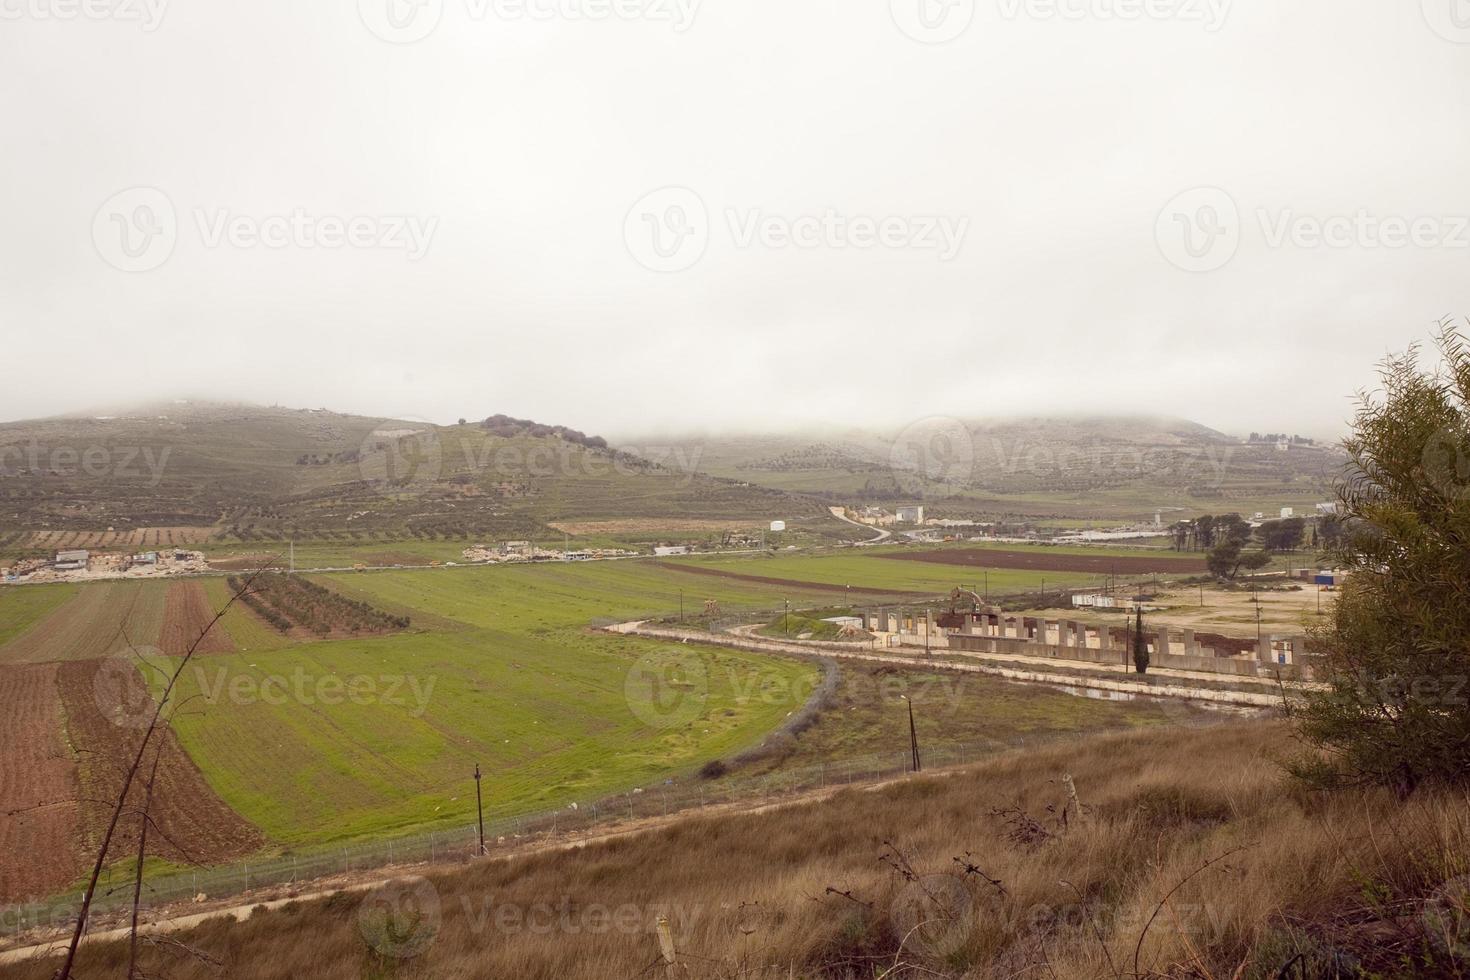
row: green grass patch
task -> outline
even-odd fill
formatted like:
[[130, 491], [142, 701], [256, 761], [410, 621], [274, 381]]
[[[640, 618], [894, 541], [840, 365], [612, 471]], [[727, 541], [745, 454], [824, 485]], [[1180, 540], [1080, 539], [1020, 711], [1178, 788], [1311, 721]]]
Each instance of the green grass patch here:
[[33, 585], [0, 587], [0, 648], [22, 635], [76, 595], [80, 587], [69, 584]]

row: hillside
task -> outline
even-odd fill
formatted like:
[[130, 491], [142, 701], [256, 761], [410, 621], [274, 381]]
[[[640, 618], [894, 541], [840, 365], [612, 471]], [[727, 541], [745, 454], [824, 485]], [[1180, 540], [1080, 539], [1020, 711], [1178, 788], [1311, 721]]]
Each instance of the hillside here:
[[942, 516], [1127, 519], [1151, 516], [1154, 511], [1273, 511], [1282, 506], [1302, 506], [1326, 498], [1342, 457], [1334, 447], [1301, 445], [1280, 453], [1273, 444], [1251, 444], [1182, 418], [1121, 417], [929, 420], [898, 431], [843, 429], [794, 434], [689, 435], [672, 440], [709, 475], [742, 480], [774, 489], [812, 494], [832, 503], [925, 501]]
[[[409, 539], [562, 536], [547, 526], [553, 522], [675, 518], [757, 524], [773, 517], [822, 519], [821, 507], [783, 492], [689, 471], [674, 455], [662, 461], [611, 449], [603, 440], [573, 430], [500, 416], [452, 426], [272, 407], [183, 402], [94, 418], [58, 418], [0, 425], [0, 548], [45, 547], [62, 531], [116, 531], [119, 541], [169, 545], [276, 540], [363, 542]], [[142, 541], [131, 533], [142, 528], [170, 530]]]
[[[1286, 734], [1278, 722], [1252, 722], [1194, 730], [1112, 736], [1011, 753], [969, 769], [916, 776], [878, 789], [839, 789], [796, 805], [749, 813], [711, 812], [568, 849], [555, 846], [466, 868], [442, 867], [368, 891], [256, 910], [243, 924], [219, 918], [172, 937], [187, 946], [147, 948], [141, 966], [181, 979], [216, 975], [185, 948], [229, 965], [229, 975], [247, 980], [301, 976], [593, 978], [649, 976], [826, 978], [1109, 977], [1229, 977], [1464, 976], [1467, 928], [1463, 910], [1467, 844], [1462, 798], [1428, 793], [1408, 806], [1377, 790], [1316, 794], [1288, 785], [1269, 752]], [[125, 963], [126, 947], [117, 943], [84, 947], [81, 965], [90, 975], [112, 975]], [[55, 960], [10, 966], [6, 976], [44, 980]], [[1068, 804], [1067, 776], [1074, 777], [1080, 808]]]

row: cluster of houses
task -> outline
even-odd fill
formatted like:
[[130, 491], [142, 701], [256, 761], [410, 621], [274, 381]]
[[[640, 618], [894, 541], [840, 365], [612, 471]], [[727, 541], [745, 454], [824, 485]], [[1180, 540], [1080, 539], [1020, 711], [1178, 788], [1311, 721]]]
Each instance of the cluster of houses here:
[[57, 551], [51, 559], [36, 558], [19, 560], [11, 566], [0, 570], [0, 580], [8, 584], [77, 581], [118, 578], [166, 576], [200, 573], [210, 570], [206, 559], [202, 552], [179, 549], [131, 554], [100, 553], [77, 549]]
[[575, 562], [635, 557], [638, 552], [621, 549], [606, 549], [602, 548], [573, 550], [548, 549], [539, 547], [528, 541], [510, 541], [497, 545], [477, 545], [463, 550], [462, 554], [466, 561], [473, 563], [494, 564], [565, 561]]

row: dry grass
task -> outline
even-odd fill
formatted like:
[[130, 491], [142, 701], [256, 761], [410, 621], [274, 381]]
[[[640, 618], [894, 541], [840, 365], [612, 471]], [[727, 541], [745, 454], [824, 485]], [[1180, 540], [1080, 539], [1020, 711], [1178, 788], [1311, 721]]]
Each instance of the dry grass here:
[[[160, 949], [149, 952], [151, 974], [187, 978], [540, 978], [604, 980], [639, 977], [1005, 977], [1078, 978], [1169, 975], [1210, 978], [1348, 976], [1354, 963], [1386, 975], [1470, 975], [1470, 934], [1447, 947], [1428, 938], [1424, 922], [1463, 924], [1464, 918], [1424, 916], [1424, 901], [1446, 882], [1468, 872], [1470, 818], [1463, 795], [1424, 793], [1405, 804], [1375, 792], [1316, 793], [1285, 782], [1272, 753], [1292, 743], [1281, 724], [1257, 722], [1203, 730], [1129, 734], [1009, 755], [966, 770], [924, 776], [878, 790], [847, 790], [822, 803], [763, 813], [694, 818], [664, 830], [589, 846], [435, 873], [429, 881], [257, 914], [244, 924], [214, 922], [180, 937], [223, 962], [218, 971]], [[90, 948], [82, 977], [119, 976], [122, 948]], [[665, 971], [655, 921], [666, 913], [679, 965]], [[1083, 812], [1064, 811], [1066, 773], [1075, 774]], [[48, 966], [35, 963], [7, 975], [42, 980]]]

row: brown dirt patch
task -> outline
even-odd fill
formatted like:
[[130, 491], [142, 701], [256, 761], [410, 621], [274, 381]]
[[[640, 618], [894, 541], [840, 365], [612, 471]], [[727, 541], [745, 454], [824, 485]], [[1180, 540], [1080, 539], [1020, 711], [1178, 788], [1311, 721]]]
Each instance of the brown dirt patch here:
[[[159, 644], [164, 653], [173, 656], [184, 656], [216, 616], [216, 611], [212, 609], [202, 583], [195, 581], [179, 581], [171, 584], [166, 596], [164, 619]], [[196, 650], [198, 654], [236, 653], [236, 646], [223, 626], [217, 626], [205, 635]]]
[[[113, 716], [129, 717], [145, 713], [134, 709], [144, 692], [142, 675], [126, 660], [71, 662], [58, 666], [57, 683], [71, 743], [77, 752], [82, 792], [81, 821], [89, 849], [99, 843], [109, 815], [109, 807], [97, 801], [115, 800], [144, 733], [139, 727], [116, 724]], [[265, 846], [265, 836], [222, 802], [210, 788], [171, 730], [164, 730], [154, 737], [161, 754], [151, 813], [161, 833], [150, 833], [149, 854], [180, 862], [192, 860], [207, 864], [220, 863], [248, 856]], [[123, 820], [114, 839], [108, 861], [124, 860], [137, 849], [138, 820]], [[131, 789], [128, 805], [141, 809], [144, 787], [140, 778]], [[146, 760], [151, 767], [152, 748]]]
[[11, 666], [0, 672], [0, 811], [0, 904], [53, 895], [71, 885], [82, 871], [77, 849], [80, 839], [77, 774], [71, 752], [65, 744], [57, 687], [58, 664]]
[[833, 594], [837, 593], [872, 596], [905, 597], [927, 597], [933, 594], [855, 586], [845, 588], [841, 586], [732, 572], [709, 566], [663, 562], [652, 562], [655, 566], [670, 570], [789, 588], [817, 591]]
[[1040, 551], [1010, 551], [994, 549], [946, 549], [881, 555], [884, 559], [992, 569], [1069, 572], [1100, 574], [1138, 575], [1157, 573], [1182, 574], [1203, 573], [1207, 571], [1206, 562], [1198, 558], [1150, 556], [1083, 555]]

